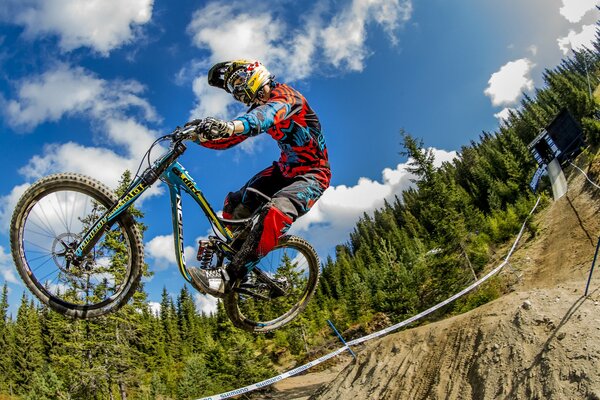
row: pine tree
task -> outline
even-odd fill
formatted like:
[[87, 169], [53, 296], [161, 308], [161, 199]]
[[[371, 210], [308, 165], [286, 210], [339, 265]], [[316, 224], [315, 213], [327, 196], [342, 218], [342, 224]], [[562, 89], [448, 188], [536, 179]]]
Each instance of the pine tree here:
[[182, 376], [178, 384], [177, 391], [177, 397], [180, 399], [194, 399], [199, 397], [214, 394], [221, 388], [216, 387], [210, 377], [210, 367], [206, 365], [204, 358], [202, 356], [194, 355], [186, 358]]
[[24, 397], [25, 400], [46, 400], [65, 399], [69, 398], [66, 393], [64, 384], [53, 371], [50, 367], [46, 367], [33, 373], [29, 390]]
[[73, 352], [72, 335], [75, 321], [60, 314], [44, 306], [41, 312], [41, 328], [46, 359], [46, 364], [52, 367], [52, 371], [65, 386], [68, 392], [68, 385], [72, 380], [73, 371], [81, 364], [78, 360], [79, 352]]
[[16, 370], [15, 383], [19, 392], [24, 393], [28, 393], [32, 380], [33, 374], [41, 369], [44, 365], [43, 348], [43, 344], [41, 336], [41, 328], [38, 313], [33, 303], [29, 301], [25, 293], [22, 297], [20, 306], [17, 313], [16, 323], [14, 329], [14, 337], [15, 349], [20, 349], [13, 354], [14, 366]]
[[13, 364], [13, 357], [15, 349], [12, 332], [12, 325], [7, 314], [9, 305], [8, 302], [8, 287], [6, 282], [3, 287], [2, 294], [0, 298], [0, 380], [0, 393], [10, 391], [10, 387], [13, 382], [14, 371]]

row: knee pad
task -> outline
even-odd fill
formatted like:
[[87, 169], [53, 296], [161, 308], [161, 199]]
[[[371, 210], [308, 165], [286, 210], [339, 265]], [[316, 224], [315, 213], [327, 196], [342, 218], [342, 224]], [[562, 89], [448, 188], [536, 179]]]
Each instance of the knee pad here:
[[262, 257], [269, 253], [277, 244], [279, 238], [285, 234], [290, 227], [294, 219], [275, 207], [271, 206], [264, 213], [262, 220], [262, 230], [256, 250], [257, 256]]

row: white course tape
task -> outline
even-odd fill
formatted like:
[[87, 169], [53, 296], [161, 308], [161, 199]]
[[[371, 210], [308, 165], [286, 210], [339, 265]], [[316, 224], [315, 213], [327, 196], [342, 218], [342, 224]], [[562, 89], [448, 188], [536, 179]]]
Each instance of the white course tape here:
[[358, 344], [374, 338], [382, 336], [388, 333], [410, 324], [430, 314], [448, 304], [461, 297], [475, 288], [479, 286], [501, 270], [508, 262], [508, 260], [514, 251], [524, 231], [527, 221], [539, 204], [541, 197], [538, 197], [536, 203], [523, 224], [519, 233], [508, 254], [502, 263], [483, 277], [458, 293], [447, 299], [422, 312], [401, 322], [379, 331], [363, 337], [347, 342], [347, 345], [350, 346]]
[[350, 341], [344, 346], [332, 352], [306, 364], [269, 379], [241, 388], [227, 392], [199, 399], [197, 400], [216, 400], [229, 398], [271, 385], [282, 380], [297, 374], [332, 358], [349, 349], [349, 346], [355, 345], [387, 334], [393, 331], [410, 324], [426, 316], [459, 298], [477, 287], [502, 270], [508, 263], [508, 261], [522, 236], [528, 220], [539, 204], [541, 197], [538, 197], [537, 201], [524, 222], [518, 235], [504, 261], [497, 267], [465, 289], [440, 303], [422, 312], [399, 323], [369, 335]]
[[315, 360], [277, 376], [245, 387], [209, 397], [205, 397], [197, 400], [212, 400], [225, 399], [268, 386], [304, 371], [329, 359], [334, 357], [347, 350], [349, 346], [344, 346], [334, 351]]
[[588, 182], [589, 182], [594, 186], [599, 189], [600, 189], [600, 186], [593, 182], [584, 171], [577, 166], [573, 163], [571, 162], [570, 164], [578, 170], [584, 175]]

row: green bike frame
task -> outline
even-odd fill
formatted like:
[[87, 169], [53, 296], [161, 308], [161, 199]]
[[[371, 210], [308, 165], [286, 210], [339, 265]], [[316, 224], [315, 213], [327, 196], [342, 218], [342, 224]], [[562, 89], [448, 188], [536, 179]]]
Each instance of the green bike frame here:
[[[168, 185], [170, 194], [174, 242], [177, 262], [181, 273], [186, 280], [191, 283], [191, 278], [187, 270], [184, 252], [182, 210], [181, 203], [181, 191], [187, 192], [201, 208], [216, 232], [223, 236], [225, 244], [231, 242], [233, 238], [231, 231], [225, 226], [222, 220], [218, 217], [189, 173], [176, 159], [185, 152], [186, 146], [180, 142], [176, 142], [169, 151], [159, 159], [131, 184], [129, 190], [119, 198], [117, 202], [95, 222], [84, 236], [75, 251], [76, 259], [82, 260], [92, 249], [99, 239], [104, 231], [110, 228], [119, 216], [159, 179]], [[233, 250], [227, 249], [233, 254]]]

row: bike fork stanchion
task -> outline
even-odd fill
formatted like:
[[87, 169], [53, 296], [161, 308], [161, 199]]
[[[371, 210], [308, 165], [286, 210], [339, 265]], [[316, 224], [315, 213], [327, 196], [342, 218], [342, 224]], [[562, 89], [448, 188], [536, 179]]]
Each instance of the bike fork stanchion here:
[[343, 344], [345, 346], [346, 346], [349, 352], [354, 358], [356, 361], [356, 356], [354, 352], [352, 350], [347, 344], [344, 339], [335, 327], [333, 323], [329, 320], [327, 320], [328, 323], [334, 332], [338, 337]]
[[600, 237], [599, 237], [594, 256], [591, 268], [586, 286], [584, 297], [587, 297], [590, 284], [594, 268], [596, 262], [600, 247]]

